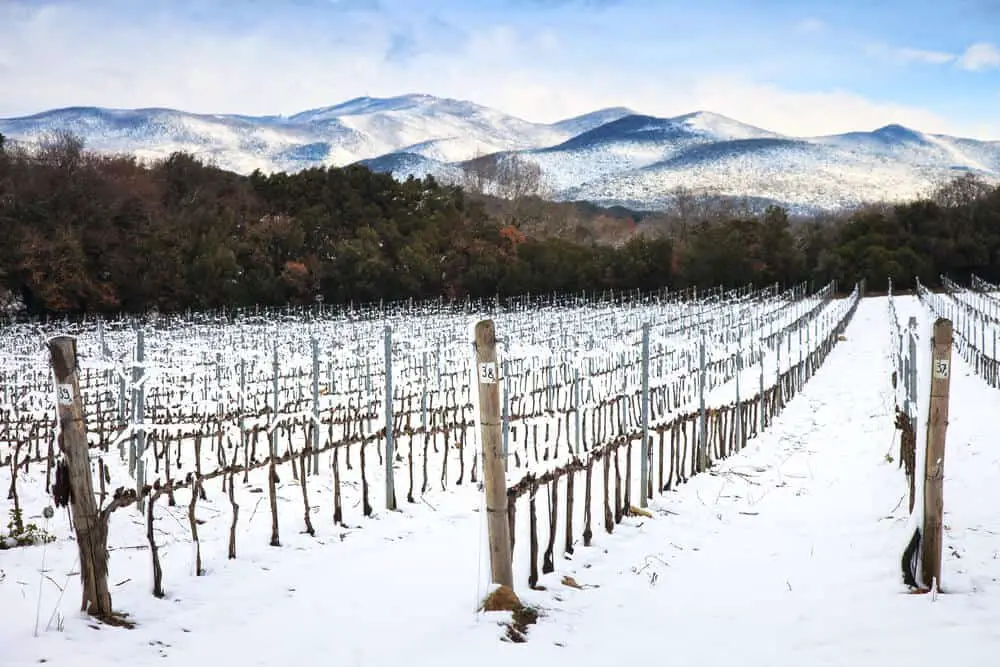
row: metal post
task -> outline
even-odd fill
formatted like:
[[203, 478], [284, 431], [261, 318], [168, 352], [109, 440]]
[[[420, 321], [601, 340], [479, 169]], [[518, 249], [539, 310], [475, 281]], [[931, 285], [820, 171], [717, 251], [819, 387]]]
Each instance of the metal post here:
[[579, 456], [582, 446], [582, 391], [580, 373], [579, 367], [574, 368], [574, 395], [575, 417], [575, 439], [574, 456]]
[[760, 367], [759, 384], [759, 398], [758, 421], [758, 433], [762, 432], [766, 427], [766, 420], [764, 407], [765, 377], [765, 355], [763, 342], [759, 342]]
[[705, 389], [707, 376], [706, 369], [706, 345], [705, 334], [703, 330], [701, 337], [699, 348], [699, 433], [698, 450], [699, 454], [698, 467], [698, 472], [706, 470], [708, 466], [707, 457], [708, 450], [707, 445], [707, 420], [705, 396]]
[[650, 334], [650, 326], [648, 322], [643, 324], [642, 329], [642, 416], [641, 471], [641, 484], [640, 507], [646, 508], [649, 488], [649, 460], [650, 456], [649, 437], [650, 405], [649, 368], [650, 356], [649, 352]]
[[106, 344], [104, 324], [103, 319], [98, 319], [98, 333], [102, 359], [107, 359], [110, 353]]
[[239, 383], [238, 408], [239, 412], [239, 419], [240, 441], [241, 449], [245, 448], [246, 444], [245, 413], [246, 379], [246, 359], [240, 358], [239, 371], [240, 376]]
[[555, 390], [554, 386], [553, 367], [553, 358], [551, 354], [549, 356], [547, 374], [547, 383], [548, 383], [546, 392], [547, 406], [548, 412], [552, 413], [554, 410], [554, 394]]
[[385, 423], [386, 445], [385, 460], [386, 508], [391, 511], [396, 509], [396, 500], [394, 488], [393, 469], [394, 458], [393, 425], [393, 395], [392, 372], [392, 327], [387, 325], [385, 329]]
[[776, 356], [776, 362], [775, 373], [776, 385], [780, 384], [781, 370], [781, 351], [782, 335], [779, 331], [775, 346]]
[[272, 409], [270, 417], [268, 421], [269, 425], [268, 433], [269, 449], [269, 455], [273, 461], [276, 456], [277, 449], [275, 433], [279, 407], [279, 358], [277, 345], [275, 345], [272, 354]]
[[422, 352], [421, 389], [421, 427], [426, 434], [427, 424], [427, 403], [428, 393], [427, 391], [429, 372], [428, 351]]
[[620, 407], [619, 426], [620, 434], [623, 435], [627, 432], [628, 407], [628, 369], [626, 356], [623, 352], [620, 356], [620, 361], [622, 372], [622, 382], [621, 393], [619, 399]]
[[804, 370], [803, 333], [803, 328], [801, 324], [798, 327], [798, 332], [799, 358], [798, 384], [800, 390], [804, 383]]
[[320, 420], [320, 373], [319, 342], [316, 337], [312, 337], [311, 341], [312, 355], [312, 392], [313, 396], [312, 415], [313, 420], [312, 429], [312, 444], [313, 453], [312, 462], [312, 474], [315, 476], [319, 474]]
[[134, 369], [134, 378], [140, 383], [138, 388], [135, 392], [134, 415], [133, 419], [137, 429], [134, 447], [134, 474], [136, 482], [136, 487], [138, 494], [137, 508], [140, 512], [144, 511], [144, 497], [142, 492], [145, 482], [145, 468], [143, 459], [145, 448], [146, 433], [144, 429], [145, 385], [142, 381], [145, 376], [145, 369], [144, 332], [140, 328], [137, 332], [136, 358], [137, 363]]
[[502, 395], [502, 438], [501, 449], [505, 473], [508, 469], [509, 444], [510, 426], [509, 403], [509, 381], [508, 377], [509, 367], [506, 357], [500, 361], [501, 367]]
[[735, 440], [740, 450], [744, 447], [742, 427], [742, 405], [740, 387], [740, 378], [743, 368], [742, 335], [736, 353], [735, 395]]
[[908, 322], [909, 334], [909, 356], [907, 372], [907, 393], [906, 410], [907, 414], [911, 420], [916, 418], [918, 408], [914, 407], [917, 397], [917, 352], [916, 337], [917, 321], [915, 317], [910, 317]]
[[441, 342], [439, 337], [436, 343], [435, 361], [436, 369], [436, 373], [437, 385], [440, 389], [442, 373], [441, 362]]
[[366, 353], [365, 364], [365, 392], [370, 395], [372, 391], [371, 376], [371, 361], [370, 357]]
[[[119, 376], [118, 404], [119, 426], [124, 428], [129, 420], [127, 412], [127, 406], [126, 397], [128, 390], [127, 380], [123, 372]], [[125, 441], [123, 437], [119, 442], [119, 447], [120, 457], [123, 462], [126, 460]], [[131, 455], [134, 450], [131, 446], [129, 449], [130, 456], [129, 469], [131, 475], [134, 467], [134, 462], [131, 458]]]

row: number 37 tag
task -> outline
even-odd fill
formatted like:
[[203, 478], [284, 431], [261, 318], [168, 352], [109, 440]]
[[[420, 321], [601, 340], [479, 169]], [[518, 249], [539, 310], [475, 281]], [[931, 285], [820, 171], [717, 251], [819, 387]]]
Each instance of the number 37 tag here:
[[498, 379], [498, 372], [496, 362], [483, 362], [478, 364], [478, 372], [479, 382], [482, 384], [495, 384]]
[[950, 364], [948, 359], [935, 359], [933, 366], [933, 375], [935, 379], [943, 380], [949, 378]]
[[57, 400], [59, 405], [65, 406], [69, 406], [73, 404], [73, 388], [72, 384], [57, 384]]

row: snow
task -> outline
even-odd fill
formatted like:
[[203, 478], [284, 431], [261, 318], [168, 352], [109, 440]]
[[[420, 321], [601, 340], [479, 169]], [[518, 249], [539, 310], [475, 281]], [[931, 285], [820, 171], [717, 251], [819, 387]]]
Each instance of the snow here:
[[[506, 614], [475, 612], [489, 585], [482, 494], [473, 484], [426, 496], [421, 502], [365, 520], [357, 507], [345, 506], [345, 526], [334, 527], [327, 474], [309, 480], [316, 538], [300, 533], [302, 504], [297, 485], [283, 469], [280, 490], [282, 547], [269, 547], [266, 496], [238, 484], [241, 508], [236, 560], [226, 560], [229, 505], [214, 482], [198, 508], [205, 576], [194, 577], [185, 492], [178, 491], [175, 509], [158, 500], [156, 526], [167, 598], [150, 596], [150, 565], [143, 518], [132, 507], [112, 515], [110, 576], [115, 607], [129, 612], [139, 625], [133, 630], [100, 628], [80, 615], [76, 552], [63, 509], [48, 523], [39, 516], [46, 500], [37, 466], [17, 477], [25, 514], [60, 537], [53, 544], [0, 551], [0, 664], [9, 667], [44, 664], [73, 666], [189, 664], [453, 665], [566, 664], [600, 667], [666, 656], [672, 664], [793, 666], [992, 665], [1000, 645], [1000, 535], [992, 502], [1000, 473], [992, 416], [1000, 409], [1000, 392], [989, 388], [954, 354], [944, 488], [945, 523], [942, 595], [908, 595], [900, 580], [900, 555], [908, 534], [905, 479], [898, 465], [898, 436], [893, 427], [892, 351], [886, 298], [863, 299], [841, 343], [767, 431], [749, 442], [747, 449], [649, 502], [652, 518], [626, 517], [611, 536], [598, 529], [590, 549], [578, 544], [572, 560], [557, 558], [555, 572], [539, 579], [544, 591], [518, 586], [522, 599], [543, 611], [524, 645], [501, 642]], [[914, 314], [925, 332], [932, 316], [912, 297], [895, 297], [901, 322]], [[584, 588], [561, 584], [567, 574]]]
[[597, 166], [591, 177], [577, 176], [580, 184], [568, 187], [557, 196], [566, 199], [582, 199], [608, 205], [660, 208], [669, 205], [672, 190], [712, 191], [721, 195], [765, 199], [803, 211], [844, 209], [868, 202], [901, 202], [928, 195], [934, 188], [969, 170], [990, 182], [1000, 182], [996, 161], [1000, 154], [1000, 146], [978, 145], [967, 151], [948, 138], [928, 136], [926, 141], [915, 145], [905, 141], [879, 141], [866, 132], [851, 135], [780, 141], [749, 141], [731, 140], [687, 146], [680, 150], [665, 151], [660, 161], [606, 169], [602, 166], [607, 158], [597, 155], [588, 156]]
[[68, 129], [84, 137], [86, 147], [105, 153], [128, 152], [145, 159], [161, 159], [176, 151], [188, 151], [218, 166], [240, 172], [296, 171], [316, 165], [339, 166], [364, 160], [398, 178], [432, 175], [444, 182], [460, 181], [460, 163], [481, 154], [517, 151], [539, 164], [553, 199], [584, 200], [604, 205], [622, 205], [639, 209], [660, 209], [671, 205], [671, 191], [681, 188], [781, 204], [801, 213], [842, 209], [873, 201], [903, 202], [925, 195], [936, 186], [969, 170], [991, 182], [1000, 182], [1000, 143], [930, 134], [891, 124], [873, 131], [814, 137], [789, 137], [704, 110], [669, 118], [639, 115], [624, 107], [607, 108], [551, 124], [533, 123], [472, 102], [415, 94], [386, 98], [364, 97], [286, 117], [195, 114], [166, 109], [125, 110], [90, 108], [59, 109], [23, 118], [0, 119], [0, 133], [30, 143], [51, 130]]

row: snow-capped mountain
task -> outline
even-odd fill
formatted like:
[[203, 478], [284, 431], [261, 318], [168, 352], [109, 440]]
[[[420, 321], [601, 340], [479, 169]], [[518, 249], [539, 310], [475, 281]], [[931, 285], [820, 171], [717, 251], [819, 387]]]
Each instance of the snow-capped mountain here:
[[[669, 203], [671, 190], [709, 190], [728, 196], [780, 203], [801, 211], [834, 210], [874, 201], [903, 201], [929, 194], [935, 187], [965, 172], [972, 172], [989, 181], [1000, 182], [1000, 142], [986, 142], [927, 134], [893, 124], [873, 131], [807, 138], [784, 137], [771, 133], [754, 135], [754, 128], [725, 123], [729, 137], [713, 140], [710, 131], [701, 136], [669, 132], [658, 139], [644, 143], [645, 161], [635, 159], [639, 151], [625, 152], [636, 163], [631, 168], [595, 170], [593, 178], [579, 173], [576, 185], [568, 184], [557, 192], [560, 198], [588, 200], [599, 204], [659, 208]], [[608, 160], [621, 161], [623, 141], [609, 141], [606, 148], [589, 146], [560, 155], [564, 165], [575, 159], [577, 164], [600, 164]], [[555, 165], [548, 167], [558, 174], [561, 169]], [[660, 150], [662, 158], [650, 160]]]
[[419, 94], [387, 98], [362, 97], [332, 106], [284, 116], [209, 115], [158, 108], [129, 110], [82, 107], [53, 110], [25, 117], [0, 120], [0, 134], [30, 143], [55, 130], [68, 130], [81, 137], [88, 148], [102, 152], [128, 152], [145, 159], [163, 158], [175, 151], [186, 151], [221, 167], [240, 172], [294, 171], [317, 165], [338, 166], [358, 162], [400, 177], [432, 175], [446, 181], [461, 182], [464, 162], [484, 154], [517, 154], [538, 164], [551, 197], [652, 210], [667, 205], [678, 188], [779, 203], [798, 210], [835, 209], [867, 201], [911, 199], [967, 170], [1000, 182], [1000, 141], [988, 142], [925, 133], [893, 124], [873, 131], [807, 138], [789, 137], [703, 110], [671, 118], [643, 115], [622, 107], [603, 109], [550, 124], [534, 123], [470, 102]]

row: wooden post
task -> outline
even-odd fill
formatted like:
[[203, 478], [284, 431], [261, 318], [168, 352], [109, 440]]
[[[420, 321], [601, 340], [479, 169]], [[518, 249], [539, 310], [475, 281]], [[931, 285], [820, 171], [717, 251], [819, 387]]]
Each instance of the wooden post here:
[[49, 340], [48, 345], [55, 378], [60, 431], [58, 444], [68, 469], [71, 511], [78, 544], [82, 585], [82, 610], [98, 617], [111, 617], [112, 603], [108, 585], [107, 520], [102, 517], [95, 501], [90, 464], [85, 420], [79, 386], [76, 339], [70, 336], [59, 336]]
[[499, 384], [494, 321], [489, 319], [478, 322], [475, 328], [476, 371], [479, 390], [481, 435], [492, 582], [513, 588], [512, 555], [508, 521], [506, 476], [502, 453]]
[[927, 428], [924, 499], [924, 519], [921, 560], [922, 564], [922, 578], [925, 585], [934, 589], [941, 589], [941, 575], [943, 508], [943, 475], [946, 435], [949, 408], [950, 370], [952, 343], [952, 321], [938, 317], [933, 327], [931, 386]]

